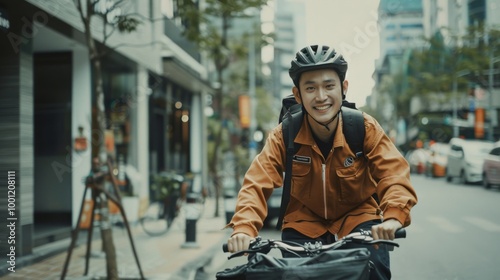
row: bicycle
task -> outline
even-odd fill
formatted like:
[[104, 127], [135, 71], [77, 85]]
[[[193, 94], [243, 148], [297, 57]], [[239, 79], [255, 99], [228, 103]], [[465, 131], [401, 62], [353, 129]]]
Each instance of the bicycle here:
[[[351, 242], [360, 244], [399, 247], [399, 243], [389, 240], [373, 240], [370, 231], [363, 230], [350, 234], [328, 245], [324, 245], [320, 242], [301, 244], [258, 237], [250, 244], [249, 249], [233, 253], [227, 259], [238, 257], [248, 254], [248, 263], [220, 271], [216, 275], [216, 279], [307, 279], [368, 279], [371, 266], [369, 259], [370, 254], [367, 248], [347, 249], [336, 250], [344, 245]], [[266, 255], [273, 249], [277, 249], [291, 253], [296, 254], [298, 258], [278, 258]], [[406, 229], [399, 229], [396, 233], [396, 238], [406, 238]], [[228, 252], [227, 244], [223, 244], [223, 251]]]
[[162, 172], [155, 177], [153, 185], [151, 186], [150, 203], [145, 213], [140, 219], [140, 223], [144, 231], [151, 236], [159, 236], [168, 232], [171, 228], [176, 218], [180, 212], [185, 194], [184, 177], [180, 175], [173, 173]]

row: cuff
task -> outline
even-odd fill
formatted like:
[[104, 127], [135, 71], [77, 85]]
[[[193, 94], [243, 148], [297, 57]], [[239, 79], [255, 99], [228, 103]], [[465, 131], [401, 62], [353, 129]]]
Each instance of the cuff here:
[[238, 233], [243, 233], [248, 235], [252, 237], [256, 237], [258, 236], [258, 232], [257, 231], [253, 226], [246, 224], [241, 224], [239, 225], [233, 225], [233, 233], [230, 235], [232, 236]]
[[397, 220], [405, 227], [409, 225], [410, 225], [411, 219], [409, 214], [409, 210], [405, 210], [397, 208], [390, 208], [385, 211], [384, 210], [383, 216], [384, 220], [392, 219], [396, 219]]

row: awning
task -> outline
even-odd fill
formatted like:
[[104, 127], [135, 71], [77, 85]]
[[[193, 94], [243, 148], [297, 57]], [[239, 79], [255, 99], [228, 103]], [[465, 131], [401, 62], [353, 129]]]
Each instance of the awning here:
[[209, 93], [215, 93], [215, 88], [211, 87], [208, 81], [201, 78], [200, 75], [190, 68], [174, 57], [163, 57], [163, 75], [168, 79], [194, 92], [205, 91]]

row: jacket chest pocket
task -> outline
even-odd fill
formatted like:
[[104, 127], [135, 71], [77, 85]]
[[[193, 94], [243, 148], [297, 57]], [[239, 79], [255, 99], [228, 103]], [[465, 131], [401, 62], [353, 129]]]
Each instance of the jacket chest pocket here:
[[358, 159], [353, 162], [353, 164], [347, 167], [337, 168], [336, 171], [340, 185], [340, 203], [359, 203], [364, 201], [375, 191], [375, 187], [373, 183], [369, 178], [368, 169], [365, 159]]
[[292, 162], [292, 183], [291, 194], [298, 199], [308, 197], [311, 189], [310, 184], [310, 177], [312, 161], [311, 157], [307, 156], [295, 155]]

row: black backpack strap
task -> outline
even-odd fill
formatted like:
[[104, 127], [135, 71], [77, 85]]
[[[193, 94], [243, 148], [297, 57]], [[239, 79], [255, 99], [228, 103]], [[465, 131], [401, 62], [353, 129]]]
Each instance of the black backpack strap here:
[[[301, 104], [297, 104], [290, 107], [283, 117], [283, 136], [286, 149], [285, 176], [283, 186], [283, 190], [281, 202], [280, 213], [276, 227], [279, 231], [281, 228], [284, 216], [290, 199], [293, 157], [300, 147], [300, 145], [294, 143], [295, 136], [297, 135], [301, 125], [303, 116], [303, 108]], [[364, 117], [362, 112], [349, 106], [342, 106], [343, 132], [346, 138], [346, 141], [353, 152], [355, 153], [356, 157], [360, 157], [364, 155], [363, 148], [365, 134]]]
[[346, 141], [353, 152], [355, 153], [356, 157], [360, 157], [364, 155], [363, 147], [365, 135], [364, 117], [362, 111], [343, 106], [341, 110], [342, 112], [343, 128], [343, 132], [345, 136]]
[[[343, 106], [342, 109], [343, 127], [343, 131], [346, 141], [351, 149], [355, 154], [357, 158], [364, 156], [364, 149], [363, 149], [365, 134], [365, 130], [363, 113], [357, 109], [353, 109], [353, 107], [349, 107]], [[379, 205], [380, 202], [377, 193], [376, 192], [371, 195]]]
[[290, 107], [283, 119], [283, 136], [286, 149], [285, 175], [284, 179], [283, 188], [280, 211], [276, 228], [280, 231], [284, 216], [290, 199], [293, 157], [297, 151], [300, 147], [300, 145], [294, 143], [295, 137], [300, 129], [303, 117], [303, 108], [301, 104], [297, 104]]
[[298, 104], [293, 94], [290, 94], [282, 99], [282, 109], [280, 113], [279, 119], [279, 123], [281, 123], [287, 114], [292, 110], [296, 113], [298, 112], [297, 110], [302, 108], [301, 106], [295, 107], [296, 108], [292, 109], [293, 106]]

